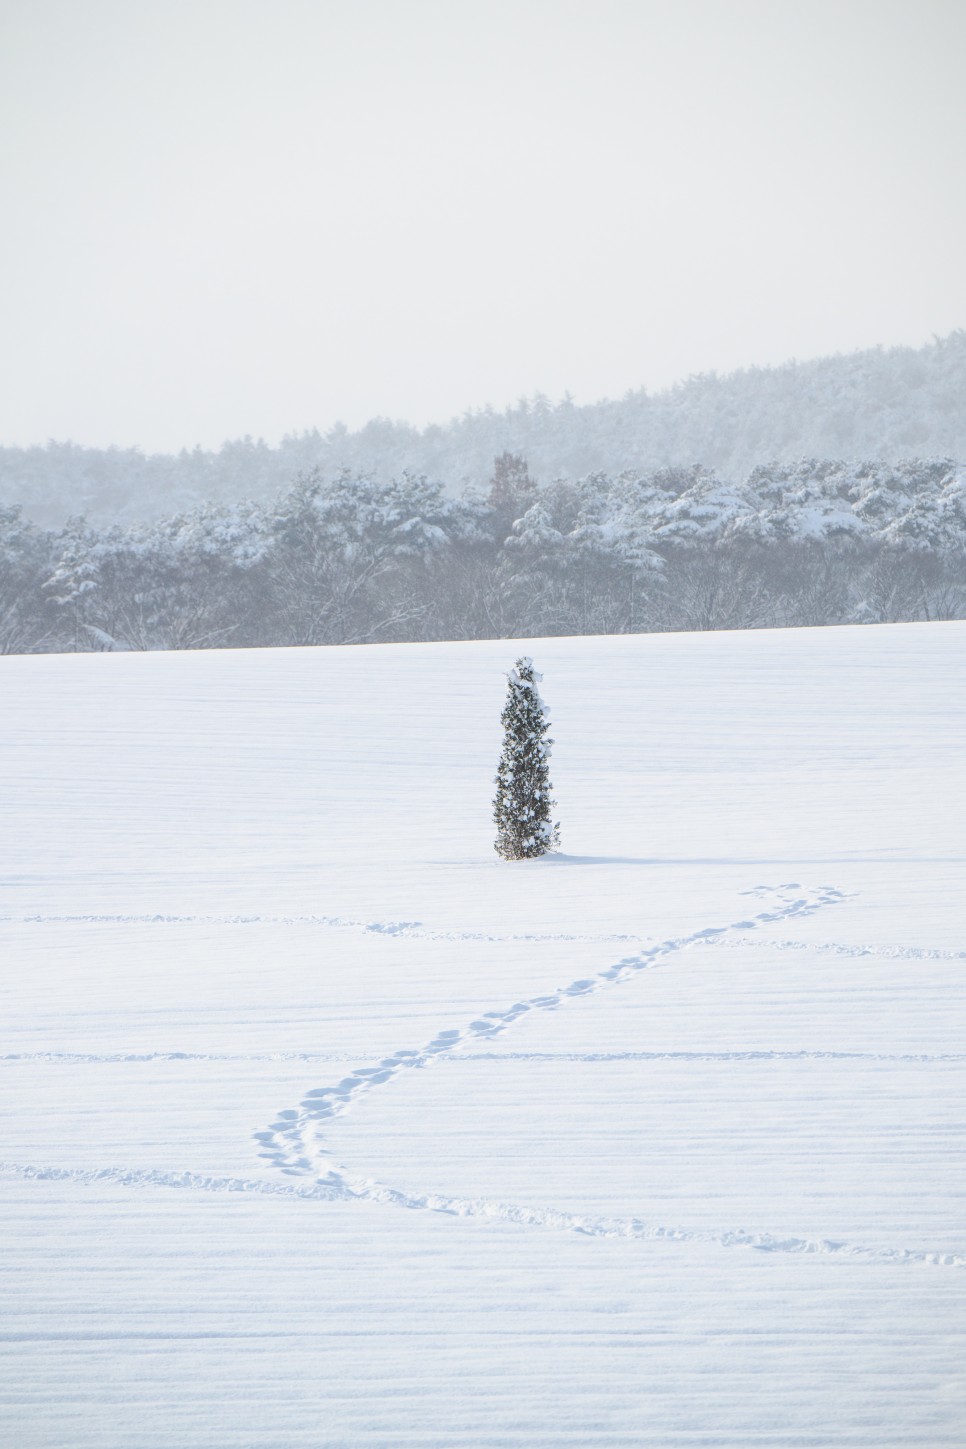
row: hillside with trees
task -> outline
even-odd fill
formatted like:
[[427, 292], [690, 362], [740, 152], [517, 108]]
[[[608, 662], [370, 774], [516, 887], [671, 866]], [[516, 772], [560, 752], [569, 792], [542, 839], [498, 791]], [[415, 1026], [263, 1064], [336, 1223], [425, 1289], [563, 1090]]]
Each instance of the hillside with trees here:
[[55, 528], [78, 515], [97, 525], [150, 522], [208, 505], [254, 499], [263, 505], [310, 474], [330, 484], [347, 472], [383, 485], [408, 473], [439, 481], [450, 498], [487, 484], [495, 457], [505, 452], [526, 457], [532, 476], [545, 485], [559, 478], [577, 479], [592, 473], [648, 475], [658, 469], [700, 466], [735, 484], [761, 465], [794, 464], [803, 458], [862, 459], [893, 463], [906, 458], [934, 456], [966, 460], [966, 331], [960, 330], [920, 348], [896, 347], [719, 375], [697, 375], [663, 392], [630, 391], [623, 399], [578, 405], [568, 398], [556, 403], [537, 395], [501, 412], [487, 407], [425, 430], [379, 417], [353, 432], [338, 424], [324, 433], [314, 429], [284, 438], [276, 448], [250, 437], [227, 442], [214, 452], [197, 448], [167, 455], [120, 448], [96, 449], [58, 441], [43, 447], [0, 447], [0, 504], [19, 506], [32, 522]]

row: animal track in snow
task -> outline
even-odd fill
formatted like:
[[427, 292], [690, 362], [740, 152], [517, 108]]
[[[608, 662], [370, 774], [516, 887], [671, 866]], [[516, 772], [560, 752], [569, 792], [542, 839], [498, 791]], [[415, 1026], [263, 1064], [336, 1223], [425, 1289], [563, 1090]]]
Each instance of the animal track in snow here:
[[305, 925], [348, 932], [444, 942], [561, 942], [595, 944], [639, 941], [640, 936], [632, 933], [571, 933], [545, 932], [501, 933], [429, 929], [417, 921], [368, 921], [352, 918], [316, 915], [180, 915], [157, 913], [144, 914], [10, 915], [0, 916], [0, 924], [71, 925], [200, 925], [249, 926], [253, 925], [288, 926]]
[[601, 1062], [624, 1061], [738, 1061], [742, 1062], [815, 1060], [870, 1061], [888, 1061], [912, 1063], [966, 1061], [966, 1053], [886, 1053], [826, 1050], [758, 1050], [751, 1049], [720, 1052], [681, 1051], [541, 1052], [460, 1053], [460, 1061], [492, 1060]]
[[169, 1062], [354, 1062], [359, 1059], [360, 1053], [325, 1051], [313, 1052], [291, 1051], [276, 1051], [260, 1053], [211, 1053], [175, 1051], [88, 1053], [34, 1051], [0, 1053], [0, 1061], [10, 1062], [64, 1064], [68, 1065]]
[[0, 1161], [0, 1173], [31, 1179], [47, 1181], [67, 1181], [89, 1186], [103, 1184], [130, 1187], [161, 1187], [232, 1193], [242, 1192], [276, 1196], [331, 1200], [347, 1194], [338, 1192], [334, 1186], [321, 1183], [301, 1185], [275, 1182], [261, 1178], [220, 1177], [192, 1172], [169, 1172], [158, 1169], [109, 1168], [79, 1169], [29, 1165]]
[[966, 960], [966, 951], [940, 948], [924, 948], [885, 944], [856, 944], [832, 942], [813, 942], [790, 940], [756, 940], [739, 936], [708, 943], [735, 950], [751, 948], [787, 952], [793, 951], [820, 954], [830, 954], [853, 958], [872, 956], [893, 960]]
[[663, 958], [727, 931], [753, 929], [757, 923], [802, 916], [843, 899], [843, 893], [830, 886], [821, 887], [813, 897], [796, 894], [800, 889], [797, 883], [774, 888], [781, 904], [777, 910], [762, 912], [754, 918], [723, 927], [705, 928], [683, 937], [669, 938], [619, 962], [590, 978], [584, 978], [556, 990], [517, 1002], [505, 1009], [488, 1011], [461, 1030], [451, 1029], [441, 1032], [424, 1048], [401, 1050], [372, 1067], [357, 1070], [334, 1086], [316, 1088], [306, 1094], [298, 1109], [280, 1112], [275, 1122], [254, 1136], [261, 1146], [261, 1156], [288, 1174], [311, 1173], [315, 1156], [327, 1155], [318, 1127], [339, 1114], [375, 1086], [383, 1084], [404, 1071], [425, 1065], [467, 1040], [493, 1039], [528, 1012], [554, 1010], [574, 996], [585, 996], [630, 979], [639, 971], [652, 968]]
[[[73, 1169], [0, 1162], [0, 1172], [42, 1180], [229, 1193], [252, 1193], [304, 1200], [365, 1200], [462, 1217], [488, 1219], [600, 1237], [689, 1242], [752, 1248], [760, 1251], [844, 1257], [854, 1261], [966, 1267], [966, 1257], [950, 1253], [864, 1247], [845, 1242], [773, 1235], [739, 1229], [711, 1232], [648, 1223], [645, 1219], [596, 1217], [513, 1204], [407, 1192], [353, 1174], [329, 1162], [320, 1129], [366, 1093], [393, 1080], [400, 1072], [425, 1066], [458, 1051], [465, 1059], [682, 1060], [758, 1060], [816, 1058], [919, 1061], [961, 1060], [966, 1054], [884, 1054], [831, 1052], [475, 1053], [461, 1050], [501, 1034], [523, 1015], [536, 1010], [554, 1010], [567, 1002], [624, 982], [680, 950], [707, 944], [736, 944], [734, 934], [770, 922], [803, 916], [844, 899], [843, 892], [825, 886], [809, 897], [794, 882], [773, 888], [757, 887], [749, 895], [779, 894], [780, 907], [723, 927], [708, 927], [686, 936], [664, 940], [596, 974], [503, 1009], [485, 1012], [463, 1029], [442, 1030], [422, 1049], [401, 1049], [373, 1066], [356, 1069], [334, 1086], [309, 1089], [297, 1109], [284, 1109], [268, 1130], [255, 1134], [266, 1157], [291, 1177], [316, 1172], [316, 1182], [302, 1183], [123, 1168]], [[630, 936], [494, 935], [423, 931], [417, 923], [366, 923], [326, 917], [38, 917], [22, 919], [100, 922], [309, 923], [348, 929], [449, 940], [629, 940]], [[2, 1060], [84, 1062], [244, 1060], [287, 1061], [354, 1060], [348, 1054], [288, 1052], [231, 1055], [161, 1052], [140, 1054], [8, 1053]], [[784, 949], [812, 949], [803, 943], [788, 942]], [[848, 954], [869, 954], [862, 948], [841, 948]], [[960, 957], [965, 953], [921, 953]]]
[[[730, 933], [757, 928], [758, 924], [804, 916], [846, 898], [832, 886], [821, 887], [814, 895], [800, 895], [797, 883], [774, 888], [779, 895], [780, 907], [723, 927], [704, 928], [684, 937], [667, 939], [596, 974], [500, 1010], [487, 1011], [464, 1028], [443, 1030], [424, 1048], [401, 1050], [372, 1067], [356, 1070], [336, 1085], [308, 1090], [298, 1109], [281, 1111], [270, 1127], [255, 1135], [265, 1158], [291, 1177], [318, 1173], [318, 1182], [340, 1197], [353, 1197], [407, 1208], [575, 1231], [592, 1236], [702, 1242], [774, 1252], [844, 1256], [852, 1260], [882, 1263], [919, 1263], [966, 1268], [966, 1257], [954, 1254], [891, 1248], [869, 1248], [841, 1241], [804, 1239], [736, 1229], [715, 1233], [652, 1224], [639, 1217], [624, 1219], [588, 1216], [522, 1205], [407, 1192], [352, 1173], [330, 1160], [321, 1130], [328, 1122], [372, 1090], [408, 1070], [423, 1067], [459, 1051], [460, 1059], [543, 1059], [557, 1054], [524, 1053], [506, 1054], [461, 1052], [462, 1046], [498, 1036], [529, 1011], [555, 1010], [566, 1002], [629, 980], [639, 971], [656, 966], [664, 957]], [[821, 1052], [751, 1052], [721, 1053], [615, 1053], [559, 1054], [574, 1060], [760, 1060], [822, 1058], [901, 1060], [963, 1059], [959, 1057]]]

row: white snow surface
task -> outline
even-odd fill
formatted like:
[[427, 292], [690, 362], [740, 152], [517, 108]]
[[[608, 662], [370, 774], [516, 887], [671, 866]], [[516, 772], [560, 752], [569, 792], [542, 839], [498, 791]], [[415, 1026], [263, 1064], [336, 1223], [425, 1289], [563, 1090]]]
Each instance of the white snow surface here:
[[[0, 660], [1, 875], [0, 1440], [14, 1449], [519, 1449], [958, 1446], [966, 1444], [966, 1079], [963, 801], [966, 797], [966, 624], [284, 650], [15, 657]], [[522, 651], [534, 655], [555, 720], [552, 771], [564, 850], [538, 862], [504, 863], [493, 854], [490, 812], [506, 672]]]

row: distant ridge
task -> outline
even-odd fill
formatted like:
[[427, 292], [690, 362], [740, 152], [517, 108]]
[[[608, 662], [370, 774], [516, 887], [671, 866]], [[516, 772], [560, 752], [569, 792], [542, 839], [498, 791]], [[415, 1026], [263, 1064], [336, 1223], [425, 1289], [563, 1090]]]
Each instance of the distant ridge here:
[[726, 479], [739, 479], [759, 463], [796, 461], [804, 456], [894, 460], [927, 455], [966, 460], [966, 330], [959, 329], [924, 346], [881, 348], [729, 373], [696, 375], [654, 395], [638, 389], [621, 398], [582, 405], [535, 396], [501, 412], [485, 407], [424, 430], [379, 417], [353, 432], [338, 424], [324, 434], [315, 429], [285, 438], [276, 449], [250, 437], [226, 442], [219, 450], [146, 455], [135, 449], [95, 449], [55, 441], [42, 448], [0, 447], [0, 503], [20, 504], [35, 521], [58, 526], [70, 514], [84, 514], [95, 521], [150, 519], [212, 501], [248, 497], [263, 499], [314, 468], [328, 478], [345, 469], [383, 479], [409, 471], [441, 480], [453, 494], [488, 479], [494, 456], [506, 450], [524, 455], [538, 480], [700, 463]]

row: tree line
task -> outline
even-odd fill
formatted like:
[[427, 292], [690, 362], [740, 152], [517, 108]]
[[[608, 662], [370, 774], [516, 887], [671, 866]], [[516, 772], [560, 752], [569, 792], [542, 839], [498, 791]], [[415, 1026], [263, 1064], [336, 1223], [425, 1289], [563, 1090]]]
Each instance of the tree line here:
[[535, 482], [523, 457], [506, 451], [495, 460], [487, 483], [453, 498], [440, 483], [407, 472], [390, 481], [343, 472], [330, 481], [311, 471], [269, 502], [209, 503], [148, 524], [98, 525], [77, 517], [60, 528], [41, 528], [14, 506], [0, 507], [0, 652], [241, 647], [765, 627], [966, 617], [966, 469], [942, 457], [901, 462], [816, 460], [756, 467], [736, 486], [700, 465]]

